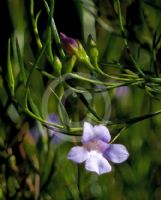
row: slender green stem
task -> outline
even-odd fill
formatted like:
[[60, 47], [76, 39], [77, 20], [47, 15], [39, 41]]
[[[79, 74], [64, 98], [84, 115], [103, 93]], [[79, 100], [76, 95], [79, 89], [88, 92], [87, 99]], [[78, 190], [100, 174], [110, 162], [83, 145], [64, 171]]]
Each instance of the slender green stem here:
[[[69, 76], [73, 76], [72, 77], [80, 80], [85, 81], [96, 84], [110, 86], [108, 85], [114, 84], [111, 82], [104, 82], [96, 80], [93, 80], [93, 79], [82, 76], [79, 75], [74, 73], [70, 73]], [[143, 81], [143, 79], [141, 78], [138, 78], [134, 79], [128, 79], [124, 80], [126, 79], [120, 79], [123, 81], [127, 81], [128, 82], [133, 81], [137, 82], [135, 81]], [[114, 83], [116, 84], [117, 84], [119, 83]]]
[[111, 79], [123, 81], [128, 81], [128, 79], [124, 78], [117, 77], [112, 75], [107, 74], [104, 72], [98, 67], [97, 66], [96, 70], [99, 74], [109, 79], [110, 78]]
[[[128, 128], [130, 128], [128, 127], [134, 124], [142, 121], [153, 117], [157, 115], [161, 114], [161, 110], [158, 111], [154, 112], [149, 114], [137, 117], [126, 120], [123, 122], [118, 122], [119, 123], [118, 124], [122, 124], [124, 126], [122, 127], [121, 127], [118, 133], [113, 139], [111, 142], [112, 143], [120, 136], [122, 132]], [[115, 124], [116, 124], [118, 123], [116, 122]]]
[[[105, 88], [96, 90], [97, 92], [101, 92], [105, 90], [112, 89], [123, 86], [132, 85], [137, 85], [143, 83], [144, 83], [144, 79], [142, 78], [128, 79], [128, 81], [122, 83], [110, 82], [104, 82], [88, 78], [88, 77], [81, 76], [77, 74], [73, 73], [69, 73], [71, 74], [67, 74], [62, 77], [65, 78], [71, 77], [75, 79], [82, 80], [80, 81], [85, 81], [91, 83], [99, 85], [108, 86]], [[38, 68], [37, 68], [42, 74], [43, 75], [49, 78], [49, 79], [53, 79], [54, 80], [55, 78], [56, 77], [52, 75]], [[74, 87], [68, 86], [71, 88], [76, 92], [82, 93], [89, 89], [82, 90], [77, 88], [72, 88]]]
[[11, 44], [10, 39], [9, 37], [8, 44], [8, 48], [7, 63], [7, 68], [8, 72], [7, 70], [8, 80], [8, 85], [10, 89], [11, 95], [14, 96], [15, 88], [15, 83], [14, 79], [12, 66], [11, 59]]
[[16, 47], [18, 59], [20, 68], [21, 78], [22, 76], [22, 80], [24, 87], [26, 84], [26, 75], [25, 71], [24, 64], [21, 53], [18, 40], [16, 37]]
[[[57, 131], [60, 132], [62, 131], [64, 135], [65, 134], [68, 135], [79, 136], [78, 132], [81, 132], [83, 130], [82, 127], [70, 128], [70, 132], [67, 132], [64, 126], [57, 124], [49, 122], [36, 115], [27, 108], [24, 109], [25, 113], [32, 117], [34, 119], [39, 121], [45, 125], [50, 127], [47, 128], [54, 127], [58, 129]], [[73, 134], [75, 133], [77, 132], [77, 134]]]
[[41, 122], [44, 124], [48, 125], [49, 126], [54, 126], [55, 128], [62, 129], [63, 131], [64, 127], [63, 126], [53, 123], [51, 123], [47, 121], [36, 115], [27, 108], [26, 107], [24, 111], [30, 116], [36, 120], [40, 121]]
[[122, 132], [126, 130], [128, 128], [125, 126], [123, 127], [121, 127], [119, 131], [115, 137], [114, 137], [110, 143], [111, 144], [115, 142], [113, 141], [116, 141], [118, 139]]
[[141, 81], [137, 81], [133, 80], [135, 81], [130, 81], [127, 83], [121, 83], [117, 84], [117, 83], [115, 84], [114, 82], [114, 85], [105, 86], [105, 84], [103, 88], [99, 89], [95, 88], [97, 89], [85, 88], [75, 88], [68, 85], [68, 87], [77, 93], [85, 93], [88, 91], [86, 90], [91, 91], [91, 90], [95, 92], [93, 93], [98, 93], [107, 91], [108, 90], [114, 89], [116, 88], [131, 85], [129, 86], [135, 85], [139, 85], [145, 82]]
[[151, 113], [141, 116], [126, 120], [125, 121], [126, 124], [129, 125], [139, 122], [144, 120], [155, 116], [161, 114], [161, 110]]
[[28, 79], [27, 80], [26, 87], [28, 88], [30, 83], [31, 77], [34, 70], [37, 66], [41, 58], [44, 53], [48, 43], [48, 40], [46, 40], [46, 41], [42, 48], [40, 49], [36, 59], [29, 73]]
[[[66, 57], [62, 47], [59, 35], [56, 27], [54, 19], [52, 17], [51, 23], [51, 27], [54, 37], [56, 43], [58, 47], [59, 52], [62, 59], [64, 59]], [[43, 0], [46, 10], [48, 14], [49, 16], [50, 14], [50, 9], [47, 2], [44, 0]]]
[[39, 12], [36, 16], [36, 18], [34, 18], [34, 0], [30, 0], [30, 10], [31, 18], [33, 29], [35, 36], [36, 42], [39, 49], [41, 49], [43, 45], [42, 46], [41, 39], [40, 38], [38, 29], [37, 24], [39, 16], [41, 12]]
[[124, 42], [126, 48], [130, 58], [132, 62], [141, 76], [144, 77], [145, 77], [145, 75], [138, 64], [137, 63], [133, 57], [129, 48], [127, 40], [125, 34], [125, 32], [122, 19], [122, 14], [120, 5], [120, 1], [118, 0], [116, 0], [118, 9], [119, 19], [120, 26], [122, 35]]
[[61, 95], [59, 98], [57, 95], [52, 89], [53, 88], [50, 88], [56, 99], [58, 103], [59, 108], [58, 106], [59, 111], [58, 109], [59, 113], [59, 115], [62, 121], [62, 122], [66, 128], [66, 131], [67, 129], [70, 133], [70, 120], [67, 112], [64, 106], [61, 101], [61, 97], [62, 99]]
[[46, 30], [47, 34], [47, 37], [49, 41], [48, 46], [47, 58], [49, 58], [49, 61], [52, 66], [53, 64], [53, 60], [54, 60], [53, 56], [52, 47], [52, 34], [51, 30], [52, 18], [54, 11], [54, 1], [52, 0], [51, 2], [49, 15], [48, 20], [47, 32]]
[[54, 80], [56, 77], [45, 71], [40, 69], [41, 68], [36, 67], [37, 70], [40, 71], [41, 74], [51, 80]]

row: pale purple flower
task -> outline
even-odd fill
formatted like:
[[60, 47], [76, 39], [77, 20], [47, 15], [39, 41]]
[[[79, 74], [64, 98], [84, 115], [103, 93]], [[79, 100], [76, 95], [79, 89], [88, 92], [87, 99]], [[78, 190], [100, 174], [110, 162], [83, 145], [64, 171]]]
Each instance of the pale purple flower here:
[[[57, 131], [56, 130], [55, 128], [51, 127], [50, 126], [48, 130], [49, 136], [51, 139], [51, 143], [56, 144], [58, 144], [62, 142], [62, 134]], [[34, 139], [37, 144], [39, 140], [41, 135], [40, 131], [36, 125], [35, 127], [34, 127], [30, 130], [31, 134]], [[48, 122], [60, 124], [60, 122], [57, 114], [53, 113], [54, 114], [49, 114], [48, 118]], [[44, 131], [45, 133], [45, 128]]]
[[31, 135], [36, 143], [39, 141], [40, 136], [40, 132], [37, 127], [36, 125], [35, 127], [33, 127], [30, 131]]
[[101, 125], [97, 125], [93, 126], [90, 123], [86, 122], [84, 123], [82, 141], [83, 146], [78, 146], [74, 147], [69, 151], [68, 155], [68, 159], [69, 159], [76, 163], [81, 163], [85, 161], [85, 167], [87, 171], [91, 171], [95, 172], [100, 175], [104, 173], [108, 173], [112, 170], [111, 166], [108, 161], [108, 160], [113, 162], [114, 163], [121, 163], [128, 159], [129, 154], [125, 146], [120, 144], [110, 144], [111, 137], [109, 131], [105, 126]]
[[[62, 139], [58, 136], [61, 134], [52, 127], [49, 127], [48, 133], [49, 131], [49, 135], [51, 138], [51, 142], [54, 144], [58, 144], [62, 142]], [[52, 123], [60, 124], [60, 122], [57, 114], [53, 113], [54, 114], [50, 114], [48, 118], [48, 121]]]
[[128, 96], [130, 91], [129, 92], [129, 87], [127, 86], [123, 86], [116, 88], [115, 92], [116, 90], [116, 96], [117, 98], [126, 97]]

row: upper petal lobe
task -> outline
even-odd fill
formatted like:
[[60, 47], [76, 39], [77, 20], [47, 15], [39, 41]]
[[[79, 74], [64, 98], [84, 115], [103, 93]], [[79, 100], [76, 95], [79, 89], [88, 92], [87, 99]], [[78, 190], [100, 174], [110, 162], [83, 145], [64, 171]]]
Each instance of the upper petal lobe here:
[[82, 143], [86, 143], [93, 139], [94, 139], [95, 135], [93, 127], [90, 123], [86, 122], [84, 122], [83, 133], [82, 139]]
[[103, 140], [103, 141], [108, 143], [111, 139], [111, 136], [108, 129], [106, 129], [108, 128], [102, 125], [96, 125], [95, 127], [94, 125], [94, 130], [95, 136], [102, 140]]

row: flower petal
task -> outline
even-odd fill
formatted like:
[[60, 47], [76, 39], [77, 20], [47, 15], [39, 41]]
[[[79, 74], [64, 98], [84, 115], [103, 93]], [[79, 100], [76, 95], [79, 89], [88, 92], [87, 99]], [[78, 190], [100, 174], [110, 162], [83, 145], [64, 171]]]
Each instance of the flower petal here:
[[90, 123], [86, 122], [84, 122], [83, 132], [82, 141], [83, 144], [86, 143], [95, 137], [95, 135], [93, 127]]
[[85, 167], [87, 171], [91, 171], [95, 172], [99, 175], [104, 174], [102, 173], [107, 173], [111, 171], [111, 167], [108, 161], [100, 154], [96, 152], [94, 153], [91, 155], [89, 156], [91, 157], [87, 159], [85, 163]]
[[107, 149], [104, 154], [104, 157], [111, 161], [115, 163], [121, 163], [128, 159], [129, 154], [125, 146], [120, 144], [111, 144]]
[[84, 162], [85, 160], [89, 158], [89, 152], [84, 148], [79, 146], [75, 146], [77, 147], [73, 147], [69, 152], [68, 155], [68, 159], [72, 160], [73, 162], [80, 163]]
[[102, 125], [96, 125], [95, 127], [94, 125], [94, 130], [96, 137], [97, 137], [105, 142], [107, 142], [107, 143], [111, 140], [111, 136], [108, 129], [106, 129], [108, 128]]

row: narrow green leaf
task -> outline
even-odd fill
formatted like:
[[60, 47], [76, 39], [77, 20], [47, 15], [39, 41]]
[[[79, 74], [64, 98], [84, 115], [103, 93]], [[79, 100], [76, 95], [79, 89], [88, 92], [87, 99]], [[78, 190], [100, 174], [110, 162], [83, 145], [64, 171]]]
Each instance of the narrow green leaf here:
[[60, 76], [61, 75], [62, 65], [61, 60], [56, 56], [54, 56], [53, 59], [53, 65], [52, 66], [54, 70], [54, 75], [56, 76]]
[[125, 122], [128, 126], [129, 125], [142, 121], [146, 119], [151, 118], [157, 115], [161, 114], [161, 110], [151, 113], [141, 116], [126, 120]]
[[64, 61], [62, 70], [63, 72], [63, 74], [71, 73], [72, 72], [75, 65], [77, 59], [75, 55], [72, 56], [72, 57], [65, 61]]
[[8, 82], [12, 97], [13, 95], [14, 97], [15, 89], [15, 83], [14, 79], [12, 66], [11, 59], [11, 44], [10, 39], [9, 37], [8, 44], [8, 49], [7, 64], [7, 70], [8, 68], [7, 74]]
[[121, 1], [117, 0], [116, 1], [118, 12], [119, 20], [121, 32], [123, 38], [124, 44], [126, 48], [130, 58], [135, 67], [139, 74], [143, 77], [145, 77], [145, 75], [140, 67], [134, 58], [128, 45], [128, 42], [126, 38], [124, 27], [123, 23], [123, 19], [121, 9], [120, 2]]
[[[56, 27], [54, 19], [52, 17], [51, 23], [51, 27], [54, 37], [56, 43], [61, 57], [62, 58], [64, 59], [65, 58], [65, 54], [62, 48], [62, 47], [59, 35]], [[46, 10], [49, 16], [51, 16], [49, 15], [53, 12], [50, 13], [50, 9], [47, 2], [44, 0], [43, 0]]]
[[83, 94], [79, 93], [80, 94], [76, 94], [78, 95], [80, 99], [83, 103], [88, 109], [96, 118], [97, 119], [100, 121], [102, 121], [101, 117], [98, 116], [95, 110], [91, 107], [89, 103], [86, 99]]
[[32, 0], [30, 0], [30, 12], [31, 18], [33, 29], [34, 32], [37, 45], [39, 48], [40, 50], [42, 47], [41, 39], [40, 38], [38, 29], [37, 24], [39, 16], [41, 12], [40, 10], [36, 16], [36, 18], [34, 18], [34, 1]]
[[70, 125], [70, 120], [67, 112], [59, 97], [57, 95], [52, 89], [53, 88], [50, 88], [55, 97], [57, 101], [59, 106], [58, 107], [59, 115], [62, 122], [64, 126], [66, 126], [67, 129], [69, 129]]
[[26, 85], [27, 89], [29, 86], [30, 82], [33, 70], [37, 67], [38, 64], [44, 53], [49, 41], [47, 39], [45, 43], [43, 46], [39, 51], [37, 55], [36, 59], [29, 73], [29, 74]]
[[20, 74], [22, 78], [22, 81], [25, 87], [26, 84], [26, 77], [24, 65], [22, 57], [20, 50], [19, 44], [17, 38], [16, 39], [16, 47], [18, 59], [20, 68]]

